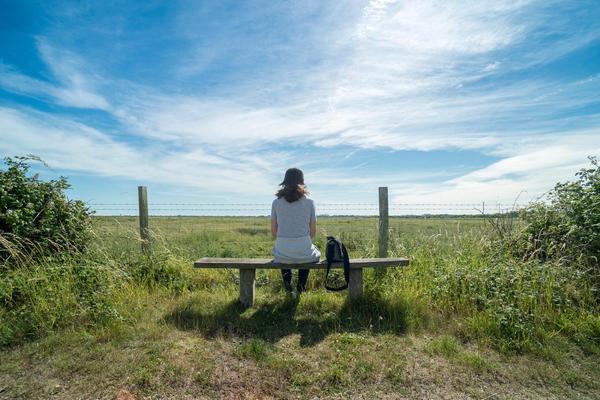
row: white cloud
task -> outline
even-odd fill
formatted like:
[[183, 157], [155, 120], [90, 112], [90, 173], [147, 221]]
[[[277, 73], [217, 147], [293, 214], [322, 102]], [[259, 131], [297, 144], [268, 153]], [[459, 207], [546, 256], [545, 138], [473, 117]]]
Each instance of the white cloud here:
[[245, 153], [229, 157], [207, 152], [200, 148], [185, 151], [167, 152], [160, 147], [138, 146], [118, 142], [94, 128], [59, 117], [27, 109], [19, 110], [0, 107], [0, 131], [10, 133], [0, 143], [0, 151], [5, 154], [31, 154], [40, 155], [51, 167], [66, 170], [80, 171], [104, 176], [121, 177], [180, 185], [218, 192], [247, 193], [256, 190], [271, 190], [271, 185], [266, 172], [274, 170], [273, 166], [264, 160], [252, 163], [254, 157]]
[[54, 84], [44, 80], [36, 79], [20, 73], [9, 66], [0, 63], [0, 86], [7, 90], [44, 99], [55, 100], [58, 104], [70, 107], [109, 110], [110, 106], [108, 101], [102, 96], [96, 93], [90, 71], [86, 69], [83, 62], [75, 55], [68, 51], [56, 49], [49, 45], [45, 39], [38, 38], [38, 49], [42, 58], [51, 71], [54, 78], [58, 83]]
[[[391, 187], [411, 184], [411, 194], [402, 194], [398, 199], [448, 198], [456, 200], [494, 196], [507, 202], [524, 189], [535, 196], [571, 174], [585, 162], [585, 156], [599, 152], [597, 139], [598, 115], [578, 115], [576, 111], [596, 104], [600, 83], [597, 76], [573, 81], [566, 78], [506, 78], [506, 73], [521, 72], [532, 66], [549, 62], [599, 38], [600, 28], [592, 24], [584, 32], [567, 29], [569, 7], [548, 1], [474, 1], [456, 2], [379, 0], [369, 2], [357, 19], [347, 19], [349, 26], [331, 31], [349, 33], [332, 39], [331, 32], [322, 39], [323, 67], [291, 69], [284, 84], [276, 80], [240, 84], [235, 96], [221, 97], [150, 87], [116, 77], [101, 77], [79, 54], [50, 45], [50, 40], [38, 39], [38, 49], [51, 74], [52, 82], [29, 77], [6, 65], [0, 65], [0, 86], [6, 90], [50, 100], [65, 106], [102, 110], [119, 122], [122, 131], [134, 138], [128, 145], [88, 126], [28, 110], [2, 109], [1, 122], [11, 136], [1, 144], [5, 151], [39, 153], [61, 168], [223, 190], [271, 191], [272, 177], [292, 162], [300, 162], [308, 156], [266, 150], [272, 143], [300, 143], [334, 148], [340, 144], [353, 147], [425, 151], [455, 149], [468, 149], [504, 158], [496, 163], [439, 185], [416, 184], [401, 177], [385, 177]], [[226, 57], [216, 49], [198, 52], [202, 65], [196, 67], [174, 60], [172, 69], [181, 80]], [[313, 175], [317, 184], [333, 176], [337, 182], [353, 182], [347, 171], [322, 169]], [[379, 182], [377, 177], [363, 176], [358, 183]], [[538, 45], [559, 36], [556, 46]], [[200, 171], [201, 180], [180, 171]], [[141, 151], [151, 154], [152, 162], [137, 154]], [[292, 51], [312, 51], [301, 47]]]
[[493, 1], [470, 1], [459, 4], [454, 2], [424, 1], [414, 2], [387, 1], [374, 0], [364, 9], [364, 18], [358, 29], [358, 37], [373, 42], [378, 46], [383, 46], [393, 51], [424, 52], [434, 52], [483, 53], [504, 47], [521, 38], [526, 28], [514, 24], [510, 18], [512, 13], [519, 11], [528, 2], [514, 2], [510, 4]]
[[446, 202], [455, 202], [466, 201], [478, 203], [486, 200], [509, 204], [518, 199], [523, 203], [537, 199], [559, 182], [573, 180], [576, 171], [588, 165], [587, 156], [600, 154], [600, 129], [564, 132], [560, 135], [552, 135], [538, 138], [537, 142], [522, 146], [512, 155], [485, 167], [435, 185], [420, 184], [415, 186], [409, 193], [394, 194], [394, 202], [438, 202], [441, 198]]

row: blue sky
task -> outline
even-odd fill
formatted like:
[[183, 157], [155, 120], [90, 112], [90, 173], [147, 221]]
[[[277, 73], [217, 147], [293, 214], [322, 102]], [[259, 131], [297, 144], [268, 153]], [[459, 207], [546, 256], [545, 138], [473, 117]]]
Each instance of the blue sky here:
[[0, 1], [0, 155], [36, 154], [53, 168], [41, 171], [44, 177], [68, 175], [74, 187], [69, 195], [95, 203], [136, 203], [136, 185], [148, 185], [152, 203], [269, 203], [286, 167], [303, 167], [312, 196], [320, 203], [377, 203], [377, 186], [388, 186], [392, 203], [514, 202], [534, 199], [587, 164], [586, 156], [600, 154], [600, 1], [334, 1], [178, 1], [110, 2]]

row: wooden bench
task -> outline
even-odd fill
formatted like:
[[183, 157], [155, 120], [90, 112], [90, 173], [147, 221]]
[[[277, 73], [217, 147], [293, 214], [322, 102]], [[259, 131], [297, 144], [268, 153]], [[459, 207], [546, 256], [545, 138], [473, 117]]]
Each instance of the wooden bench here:
[[[202, 258], [194, 263], [194, 268], [235, 268], [240, 270], [240, 302], [246, 306], [251, 306], [254, 304], [255, 292], [255, 277], [256, 269], [326, 269], [326, 261], [324, 260], [318, 263], [306, 264], [291, 264], [275, 263], [270, 259], [221, 258]], [[405, 258], [374, 258], [370, 259], [351, 259], [351, 264], [348, 294], [353, 299], [361, 296], [363, 292], [363, 268], [402, 267], [409, 265], [409, 260]], [[343, 263], [334, 263], [331, 268], [343, 268]]]

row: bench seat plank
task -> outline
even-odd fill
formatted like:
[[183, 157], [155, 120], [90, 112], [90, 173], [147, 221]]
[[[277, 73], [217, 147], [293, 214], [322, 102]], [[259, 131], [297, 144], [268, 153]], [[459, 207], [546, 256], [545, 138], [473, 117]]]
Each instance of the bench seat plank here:
[[[273, 263], [271, 259], [239, 258], [218, 258], [206, 257], [198, 260], [194, 263], [194, 268], [226, 268], [249, 269], [326, 269], [326, 261], [323, 260], [318, 263], [304, 264], [295, 264]], [[409, 262], [408, 258], [371, 258], [367, 259], [350, 259], [351, 269], [368, 268], [408, 266]], [[343, 263], [334, 263], [331, 268], [343, 268]]]

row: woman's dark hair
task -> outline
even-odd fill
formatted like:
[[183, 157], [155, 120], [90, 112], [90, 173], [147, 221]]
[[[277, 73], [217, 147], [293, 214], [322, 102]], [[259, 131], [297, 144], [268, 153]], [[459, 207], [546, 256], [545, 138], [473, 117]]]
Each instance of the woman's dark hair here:
[[291, 168], [286, 171], [284, 179], [279, 185], [283, 187], [276, 193], [277, 198], [283, 197], [286, 201], [290, 202], [294, 202], [298, 200], [304, 196], [309, 194], [304, 184], [304, 178], [303, 173], [300, 169], [296, 168]]

